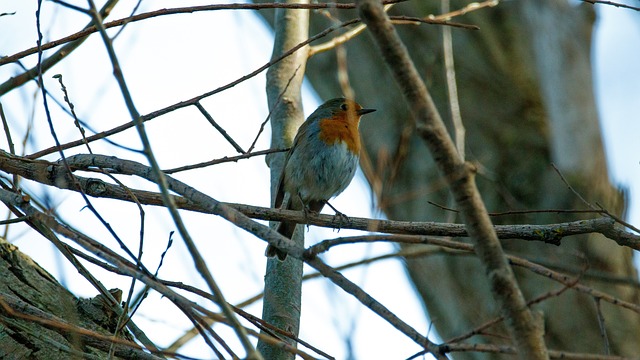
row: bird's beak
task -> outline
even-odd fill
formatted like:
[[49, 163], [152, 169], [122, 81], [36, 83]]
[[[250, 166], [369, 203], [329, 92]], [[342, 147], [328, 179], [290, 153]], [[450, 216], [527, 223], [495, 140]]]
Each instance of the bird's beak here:
[[364, 109], [360, 109], [356, 112], [358, 116], [362, 116], [362, 115], [370, 113], [376, 111], [376, 109], [370, 109], [362, 108]]

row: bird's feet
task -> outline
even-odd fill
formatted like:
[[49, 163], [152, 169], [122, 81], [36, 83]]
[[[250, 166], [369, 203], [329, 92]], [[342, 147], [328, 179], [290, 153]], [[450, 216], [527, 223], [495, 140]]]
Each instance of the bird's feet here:
[[343, 213], [339, 211], [327, 201], [325, 202], [335, 213], [335, 214], [332, 222], [336, 224], [335, 228], [339, 231], [342, 227], [344, 225], [348, 225], [350, 222], [350, 218], [346, 215]]
[[302, 210], [303, 210], [304, 216], [304, 223], [306, 224], [307, 230], [308, 232], [309, 228], [309, 220], [308, 222], [309, 215], [318, 215], [319, 213], [319, 212], [312, 209], [309, 206], [305, 205]]

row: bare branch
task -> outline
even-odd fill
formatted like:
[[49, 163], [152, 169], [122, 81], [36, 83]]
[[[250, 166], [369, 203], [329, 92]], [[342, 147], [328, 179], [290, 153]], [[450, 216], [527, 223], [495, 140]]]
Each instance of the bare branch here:
[[194, 104], [198, 109], [201, 113], [218, 132], [231, 144], [238, 153], [243, 154], [247, 154], [240, 145], [238, 145], [236, 141], [219, 125], [217, 123], [201, 104], [199, 101]]
[[403, 93], [418, 124], [417, 128], [432, 154], [441, 174], [449, 181], [450, 189], [462, 213], [465, 224], [476, 246], [476, 251], [488, 275], [492, 290], [507, 318], [507, 326], [522, 358], [545, 360], [548, 356], [543, 336], [542, 322], [536, 319], [528, 308], [510, 267], [503, 252], [475, 183], [473, 169], [470, 165], [461, 160], [427, 89], [420, 77], [405, 47], [383, 9], [381, 4], [374, 0], [361, 0], [357, 2], [361, 17], [367, 26], [382, 53], [383, 58], [394, 76]]
[[499, 4], [500, 0], [487, 0], [482, 2], [473, 2], [468, 4], [462, 8], [454, 11], [444, 10], [444, 14], [434, 15], [430, 15], [426, 17], [426, 19], [441, 20], [449, 20], [454, 17], [461, 16], [469, 13], [475, 11], [488, 7], [493, 7]]
[[[319, 214], [304, 214], [303, 212], [268, 208], [241, 204], [221, 203], [255, 219], [279, 221], [285, 220], [325, 227], [337, 227], [383, 233], [458, 237], [469, 237], [465, 225], [433, 222], [417, 222], [385, 220], [350, 217], [348, 221], [337, 224], [334, 216]], [[621, 245], [640, 250], [640, 236], [617, 228], [613, 219], [603, 217], [594, 219], [542, 225], [495, 225], [494, 229], [500, 239], [518, 239], [543, 242], [559, 245], [562, 239], [569, 236], [590, 233], [600, 233]], [[72, 180], [64, 170], [61, 162], [50, 162], [39, 160], [26, 160], [9, 154], [0, 150], [0, 170], [51, 186], [74, 191], [79, 191], [73, 185]], [[144, 205], [164, 206], [159, 193], [134, 189], [130, 189], [130, 193], [121, 187], [96, 178], [74, 177], [85, 193], [90, 196], [134, 202], [133, 194]], [[110, 156], [98, 155], [75, 155], [66, 159], [72, 169], [90, 171], [96, 167], [110, 171], [115, 174], [133, 175], [145, 178], [147, 169], [144, 165]], [[206, 213], [213, 213], [208, 208], [183, 197], [171, 195], [177, 207], [181, 209]]]
[[[219, 4], [165, 9], [161, 9], [124, 18], [104, 23], [106, 29], [125, 25], [129, 23], [140, 21], [161, 16], [180, 14], [187, 14], [206, 11], [229, 10], [250, 10], [273, 9], [325, 9], [329, 8], [344, 9], [351, 9], [355, 8], [355, 3], [324, 3], [302, 4], [278, 3], [266, 3], [262, 4], [248, 3], [237, 3], [235, 4]], [[81, 31], [66, 37], [42, 45], [42, 50], [47, 50], [78, 39], [85, 40], [88, 35], [99, 31], [95, 26], [87, 26]], [[0, 66], [6, 64], [14, 62], [24, 57], [38, 53], [38, 47], [34, 47], [22, 51], [12, 55], [0, 58]], [[407, 1], [405, 0], [386, 0], [383, 4], [392, 4]]]
[[616, 7], [621, 8], [632, 9], [630, 10], [640, 11], [640, 7], [637, 7], [621, 3], [609, 1], [599, 0], [580, 0], [586, 3], [607, 5]]

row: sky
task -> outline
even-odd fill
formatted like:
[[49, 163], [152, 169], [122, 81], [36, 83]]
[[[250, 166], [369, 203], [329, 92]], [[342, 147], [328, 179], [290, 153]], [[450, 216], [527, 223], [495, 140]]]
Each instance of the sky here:
[[[185, 100], [237, 79], [267, 62], [271, 53], [272, 34], [251, 11], [220, 11], [161, 17], [130, 25], [115, 39], [115, 47], [135, 103], [142, 114]], [[599, 5], [593, 55], [597, 98], [612, 180], [628, 190], [631, 198], [628, 219], [632, 224], [640, 225], [640, 123], [640, 70], [637, 66], [640, 23], [636, 12]], [[326, 280], [317, 279], [304, 284], [301, 337], [339, 359], [406, 358], [419, 350], [418, 346]], [[185, 222], [228, 301], [237, 303], [261, 292], [265, 263], [263, 242], [213, 216], [183, 212]], [[61, 63], [45, 75], [45, 85], [56, 98], [61, 99], [60, 87], [53, 74], [61, 74], [79, 118], [95, 129], [103, 130], [125, 123], [130, 119], [115, 83], [102, 41], [95, 34]], [[234, 155], [234, 150], [193, 107], [179, 110], [146, 123], [152, 146], [163, 169]], [[175, 176], [218, 200], [264, 206], [269, 206], [269, 173], [263, 157], [181, 173]], [[201, 102], [214, 118], [242, 147], [249, 147], [268, 113], [263, 74]], [[429, 323], [399, 260], [388, 260], [345, 272], [346, 276], [419, 331], [429, 333]], [[32, 139], [18, 150], [30, 153], [53, 144], [41, 106], [36, 87], [31, 84], [0, 98], [17, 140], [25, 135], [30, 121]], [[68, 265], [46, 240], [25, 231], [25, 227], [13, 226], [6, 236], [78, 296], [93, 297], [97, 292]], [[135, 321], [158, 345], [168, 345], [191, 325], [168, 301], [152, 293], [142, 306]], [[35, 45], [35, 2], [0, 0], [0, 13], [16, 11], [16, 15], [0, 17], [0, 34], [12, 34], [0, 37], [0, 55], [8, 55]], [[38, 198], [49, 201], [65, 219], [116, 249], [117, 245], [74, 193], [66, 192], [47, 192], [30, 184], [25, 184]], [[174, 226], [165, 209], [146, 208], [144, 261], [154, 270]], [[137, 208], [109, 200], [90, 199], [104, 217], [117, 228], [118, 234], [132, 248], [137, 249], [140, 223]], [[75, 32], [89, 22], [86, 16], [45, 1], [42, 22], [45, 39], [56, 39]], [[177, 234], [158, 276], [205, 288]], [[331, 204], [351, 216], [380, 217], [371, 204], [371, 195], [360, 172], [350, 187]], [[330, 265], [337, 265], [392, 251], [388, 244], [342, 246], [324, 258]], [[56, 105], [50, 105], [57, 134], [63, 143], [79, 136], [70, 119]], [[91, 143], [92, 151], [147, 163], [142, 156], [99, 142]], [[129, 281], [91, 266], [108, 288], [128, 289]], [[338, 232], [312, 227], [307, 242], [359, 233], [345, 230]], [[179, 352], [199, 358], [213, 358], [201, 341], [192, 341]], [[307, 83], [303, 88], [304, 108], [307, 115], [321, 102]], [[118, 143], [137, 149], [141, 143], [132, 129], [113, 138]], [[175, 6], [173, 1], [144, 2], [138, 12]], [[121, 2], [108, 19], [125, 18], [133, 8]], [[19, 72], [18, 67], [12, 64], [0, 67], [0, 82]], [[156, 191], [156, 186], [137, 179], [124, 179], [129, 186]], [[269, 127], [259, 136], [256, 149], [269, 148]], [[256, 303], [245, 310], [260, 317], [262, 304]], [[36, 65], [34, 55], [23, 60], [25, 67]], [[227, 340], [234, 337], [227, 329], [216, 327]], [[0, 148], [7, 150], [5, 138], [0, 136]], [[81, 147], [67, 153], [86, 152]], [[58, 154], [46, 158], [57, 161]]]
[[[640, 146], [637, 140], [640, 129], [640, 70], [637, 65], [640, 54], [640, 21], [640, 13], [608, 6], [598, 6], [598, 16], [594, 36], [594, 74], [596, 99], [600, 114], [604, 140], [612, 179], [618, 185], [629, 190], [631, 197], [637, 200], [640, 196]], [[635, 224], [640, 224], [640, 201], [630, 201], [628, 220]], [[627, 1], [628, 5], [639, 6], [637, 1]]]

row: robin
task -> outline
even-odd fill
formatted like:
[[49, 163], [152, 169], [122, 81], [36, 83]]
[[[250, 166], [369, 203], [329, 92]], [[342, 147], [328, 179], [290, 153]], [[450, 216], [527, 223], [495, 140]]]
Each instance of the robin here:
[[[319, 213], [330, 198], [337, 196], [349, 185], [355, 174], [358, 163], [361, 146], [360, 136], [358, 130], [359, 122], [362, 115], [376, 111], [372, 109], [366, 109], [354, 101], [343, 98], [336, 98], [327, 101], [315, 110], [300, 127], [294, 139], [293, 144], [286, 156], [273, 207], [294, 210], [303, 210], [307, 215], [308, 211]], [[297, 223], [284, 221], [277, 226], [277, 232], [288, 238], [292, 237]], [[280, 260], [286, 260], [286, 253], [270, 245], [266, 248], [266, 256], [272, 257], [277, 255]], [[289, 195], [285, 201], [285, 194]], [[337, 215], [343, 215], [337, 211]]]

